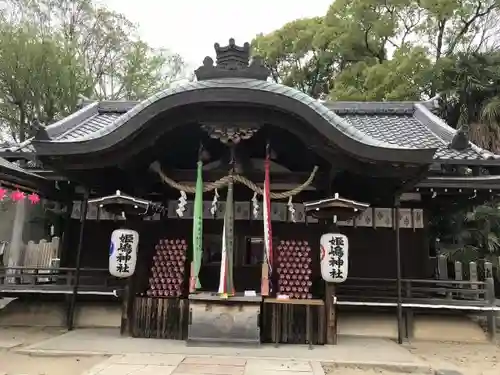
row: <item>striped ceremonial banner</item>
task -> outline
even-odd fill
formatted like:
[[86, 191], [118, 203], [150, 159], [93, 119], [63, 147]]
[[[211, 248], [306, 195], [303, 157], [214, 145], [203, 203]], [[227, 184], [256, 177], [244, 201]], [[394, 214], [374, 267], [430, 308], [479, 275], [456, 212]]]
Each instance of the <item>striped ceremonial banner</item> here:
[[266, 261], [268, 269], [268, 275], [269, 289], [263, 288], [262, 295], [269, 295], [270, 291], [272, 294], [272, 283], [273, 261], [272, 238], [271, 215], [270, 188], [270, 166], [269, 151], [266, 149], [265, 170], [264, 190], [263, 195], [263, 214], [264, 236], [265, 262]]
[[218, 293], [223, 297], [233, 296], [235, 294], [233, 278], [234, 228], [234, 216], [233, 193], [233, 182], [229, 181], [228, 188], [225, 211], [222, 238], [222, 248], [220, 272], [220, 277]]

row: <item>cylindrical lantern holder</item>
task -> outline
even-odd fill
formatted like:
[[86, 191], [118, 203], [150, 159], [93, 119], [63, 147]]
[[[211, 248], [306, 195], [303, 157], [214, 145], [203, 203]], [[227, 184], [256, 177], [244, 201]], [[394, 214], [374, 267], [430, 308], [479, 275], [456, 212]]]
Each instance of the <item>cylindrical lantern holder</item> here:
[[158, 243], [155, 247], [155, 253], [150, 271], [150, 277], [148, 281], [148, 288], [146, 292], [147, 296], [152, 297], [180, 297], [183, 295], [185, 275], [185, 268], [187, 257], [187, 253], [188, 245], [185, 239], [175, 238], [177, 239], [160, 239]]
[[311, 248], [308, 241], [294, 240], [281, 240], [277, 248], [277, 260], [276, 267], [278, 278], [277, 295], [285, 295], [292, 299], [312, 299], [311, 262], [312, 262], [311, 253]]

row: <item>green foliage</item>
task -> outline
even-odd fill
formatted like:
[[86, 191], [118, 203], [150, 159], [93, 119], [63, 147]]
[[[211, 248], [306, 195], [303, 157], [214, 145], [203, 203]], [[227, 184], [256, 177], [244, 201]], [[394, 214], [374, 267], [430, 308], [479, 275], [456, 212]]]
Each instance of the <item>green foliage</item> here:
[[[469, 126], [472, 139], [481, 146], [500, 153], [500, 52], [498, 35], [500, 30], [500, 0], [335, 0], [323, 17], [296, 20], [267, 35], [258, 35], [253, 41], [254, 53], [261, 55], [269, 68], [275, 81], [292, 86], [317, 98], [329, 98], [333, 100], [374, 101], [424, 100], [442, 94], [442, 114], [451, 126]], [[435, 214], [434, 236], [441, 238], [445, 250], [453, 256], [471, 260], [500, 254], [500, 213], [495, 205], [478, 207], [470, 213], [462, 212], [452, 216]]]
[[42, 124], [49, 124], [73, 111], [82, 97], [93, 99], [143, 99], [155, 92], [169, 86], [173, 81], [182, 77], [184, 65], [181, 57], [166, 50], [156, 50], [137, 37], [135, 26], [121, 14], [96, 5], [92, 0], [2, 0], [0, 5], [0, 127], [16, 141], [22, 141], [30, 135], [29, 124], [37, 117]]
[[253, 40], [254, 52], [265, 59], [275, 81], [295, 87], [316, 97], [328, 96], [336, 100], [416, 100], [433, 96], [444, 87], [449, 86], [448, 72], [443, 72], [448, 66], [453, 66], [460, 53], [484, 52], [496, 49], [497, 38], [493, 38], [498, 32], [500, 0], [444, 0], [440, 1], [386, 0], [338, 0], [333, 3], [324, 17], [296, 20], [267, 35], [259, 35]]
[[449, 256], [452, 260], [469, 261], [480, 259], [486, 259], [491, 260], [500, 255], [500, 211], [497, 206], [497, 202], [475, 207], [472, 211], [464, 211], [458, 212], [452, 215], [434, 215], [434, 219], [431, 223], [431, 230], [434, 237], [440, 239], [440, 250], [442, 254]]

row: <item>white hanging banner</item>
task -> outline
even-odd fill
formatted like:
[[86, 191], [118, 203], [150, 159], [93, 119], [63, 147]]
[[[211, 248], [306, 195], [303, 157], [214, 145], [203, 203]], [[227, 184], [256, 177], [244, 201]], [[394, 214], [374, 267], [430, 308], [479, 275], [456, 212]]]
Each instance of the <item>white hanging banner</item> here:
[[137, 251], [139, 239], [139, 235], [137, 231], [126, 229], [117, 229], [112, 232], [111, 238], [109, 262], [109, 271], [112, 276], [123, 278], [131, 277], [135, 271], [137, 256]]
[[347, 279], [348, 269], [348, 239], [345, 235], [337, 233], [328, 233], [322, 235], [320, 241], [320, 255], [321, 273], [322, 277], [326, 282], [339, 283], [343, 282]]

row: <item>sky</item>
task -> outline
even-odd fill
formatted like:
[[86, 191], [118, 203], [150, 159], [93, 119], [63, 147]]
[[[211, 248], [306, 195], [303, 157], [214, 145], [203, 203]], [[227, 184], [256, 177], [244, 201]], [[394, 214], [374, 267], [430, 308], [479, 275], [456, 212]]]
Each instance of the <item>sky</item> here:
[[216, 41], [222, 46], [227, 45], [229, 38], [233, 37], [238, 45], [251, 41], [257, 33], [268, 33], [295, 19], [324, 15], [333, 0], [246, 0], [127, 0], [99, 0], [100, 3], [105, 4], [111, 9], [123, 13], [130, 20], [138, 25], [141, 38], [154, 47], [160, 47], [167, 48], [181, 55], [189, 66], [198, 67], [207, 55], [214, 56], [213, 46]]

